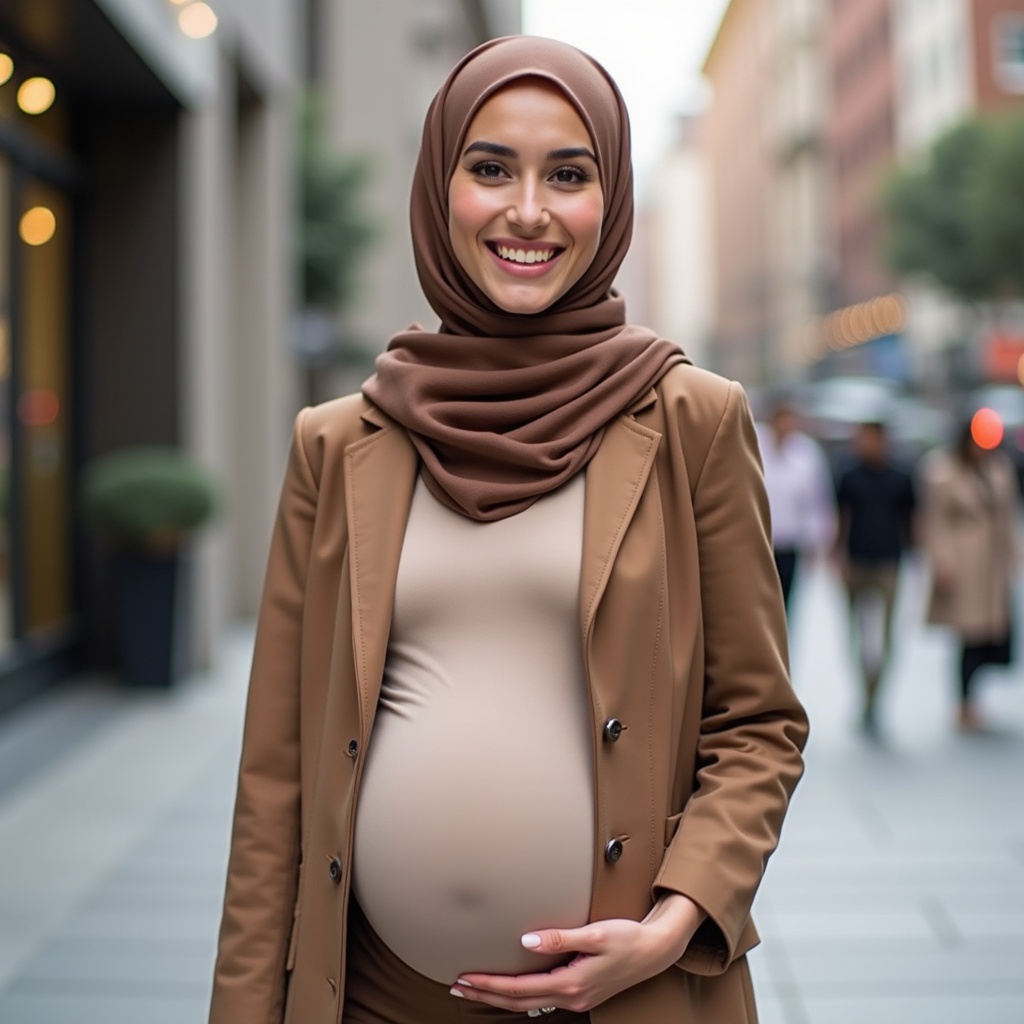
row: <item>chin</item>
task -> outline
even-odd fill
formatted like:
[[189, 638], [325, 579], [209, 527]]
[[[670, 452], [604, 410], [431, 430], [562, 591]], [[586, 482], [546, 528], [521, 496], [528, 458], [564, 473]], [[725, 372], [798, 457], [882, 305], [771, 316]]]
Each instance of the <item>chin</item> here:
[[518, 315], [529, 315], [542, 313], [553, 305], [563, 293], [536, 295], [510, 295], [505, 289], [490, 291], [488, 296], [494, 304], [506, 313]]

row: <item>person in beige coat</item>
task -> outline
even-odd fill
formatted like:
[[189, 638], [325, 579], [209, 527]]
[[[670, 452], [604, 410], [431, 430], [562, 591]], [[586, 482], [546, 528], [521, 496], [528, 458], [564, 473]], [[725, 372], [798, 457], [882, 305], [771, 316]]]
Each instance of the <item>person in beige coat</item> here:
[[742, 388], [689, 364], [676, 346], [625, 322], [624, 305], [611, 286], [629, 242], [632, 214], [628, 121], [618, 91], [601, 67], [577, 50], [554, 41], [515, 37], [483, 45], [457, 65], [429, 109], [413, 187], [413, 239], [421, 283], [443, 326], [437, 333], [415, 327], [394, 337], [362, 393], [303, 411], [296, 421], [258, 620], [210, 1024], [434, 1024], [531, 1018], [616, 1024], [752, 1024], [758, 1018], [745, 955], [759, 940], [749, 912], [801, 771], [807, 721], [788, 679], [785, 612], [769, 539], [769, 518], [754, 427]]
[[1019, 495], [1016, 473], [1011, 461], [999, 450], [985, 450], [975, 442], [970, 421], [964, 423], [952, 448], [929, 453], [922, 466], [924, 538], [931, 568], [932, 586], [927, 616], [930, 623], [952, 627], [960, 643], [960, 661], [958, 724], [963, 730], [976, 731], [984, 726], [976, 706], [974, 686], [976, 672], [987, 664], [1007, 664], [1011, 658], [1012, 594], [1020, 563], [1017, 531]]

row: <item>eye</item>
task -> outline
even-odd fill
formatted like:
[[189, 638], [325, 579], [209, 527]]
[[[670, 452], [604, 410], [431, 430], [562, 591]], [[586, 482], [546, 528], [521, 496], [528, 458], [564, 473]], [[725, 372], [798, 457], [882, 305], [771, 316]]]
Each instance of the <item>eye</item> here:
[[591, 181], [591, 176], [581, 168], [573, 166], [565, 166], [559, 168], [552, 174], [551, 179], [559, 184], [566, 185], [581, 185]]
[[498, 163], [494, 161], [484, 161], [474, 165], [471, 169], [471, 173], [478, 177], [488, 179], [497, 179], [506, 176], [505, 169]]

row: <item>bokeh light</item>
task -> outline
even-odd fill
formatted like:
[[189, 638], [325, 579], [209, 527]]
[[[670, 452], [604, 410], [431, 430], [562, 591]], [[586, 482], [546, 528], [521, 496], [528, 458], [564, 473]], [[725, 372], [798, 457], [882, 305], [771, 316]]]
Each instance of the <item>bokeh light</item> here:
[[998, 413], [990, 408], [982, 408], [973, 414], [971, 422], [971, 434], [974, 441], [981, 449], [992, 450], [999, 446], [1004, 436], [1004, 429], [1002, 421]]
[[40, 246], [47, 242], [54, 236], [56, 229], [56, 218], [52, 210], [44, 206], [36, 206], [25, 212], [20, 221], [19, 228], [20, 237], [27, 244], [33, 246]]
[[179, 27], [186, 36], [193, 39], [201, 39], [209, 36], [216, 30], [218, 23], [217, 16], [210, 6], [203, 2], [196, 2], [182, 9], [178, 16]]
[[26, 390], [20, 397], [18, 403], [18, 415], [22, 423], [30, 427], [36, 427], [49, 426], [57, 420], [60, 410], [60, 403], [56, 394], [51, 389], [39, 388]]
[[52, 81], [46, 77], [37, 76], [25, 80], [19, 88], [17, 96], [18, 104], [22, 111], [31, 115], [40, 115], [49, 109], [55, 101], [56, 90]]
[[14, 72], [14, 61], [7, 53], [0, 53], [0, 85], [6, 84], [10, 79]]

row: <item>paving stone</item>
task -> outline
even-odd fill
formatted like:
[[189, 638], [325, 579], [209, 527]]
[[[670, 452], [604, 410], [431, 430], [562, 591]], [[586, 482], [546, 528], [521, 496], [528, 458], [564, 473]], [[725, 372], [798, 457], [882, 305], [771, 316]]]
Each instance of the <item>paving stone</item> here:
[[796, 985], [804, 995], [823, 994], [848, 996], [895, 993], [924, 995], [999, 992], [1024, 999], [1024, 943], [1003, 942], [988, 947], [936, 948], [934, 943], [886, 943], [877, 947], [846, 941], [818, 942], [814, 948], [786, 945]]
[[1023, 1003], [1020, 995], [1013, 994], [1005, 995], [979, 992], [968, 995], [930, 995], [917, 993], [904, 995], [867, 996], [848, 994], [838, 997], [811, 997], [804, 1000], [810, 1024], [962, 1024], [966, 1021], [978, 1024], [1021, 1024]]
[[211, 980], [216, 944], [212, 936], [207, 942], [190, 942], [103, 940], [84, 940], [62, 937], [47, 944], [33, 959], [30, 965], [7, 991], [14, 993], [29, 990], [56, 990], [78, 986], [89, 990], [106, 989], [116, 992], [124, 989], [151, 986], [162, 989], [174, 987], [204, 992]]
[[118, 1024], [206, 1024], [209, 1007], [209, 996], [203, 993], [182, 996], [156, 992], [149, 994], [98, 995], [80, 991], [58, 992], [38, 992], [0, 993], [0, 1020], [14, 1024]]

